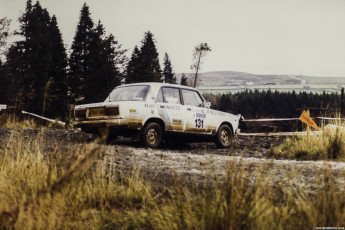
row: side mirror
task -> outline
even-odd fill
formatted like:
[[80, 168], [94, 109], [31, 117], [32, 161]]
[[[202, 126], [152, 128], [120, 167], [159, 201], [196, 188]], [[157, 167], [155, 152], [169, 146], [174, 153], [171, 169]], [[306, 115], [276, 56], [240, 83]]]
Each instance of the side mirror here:
[[211, 106], [211, 102], [205, 102], [207, 101], [203, 102], [203, 107], [210, 108]]

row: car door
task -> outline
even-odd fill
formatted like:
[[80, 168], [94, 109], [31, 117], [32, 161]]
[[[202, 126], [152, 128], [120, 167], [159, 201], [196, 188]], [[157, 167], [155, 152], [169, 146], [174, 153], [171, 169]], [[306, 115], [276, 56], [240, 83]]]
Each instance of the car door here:
[[207, 108], [203, 108], [203, 100], [199, 93], [197, 91], [193, 90], [186, 89], [182, 89], [181, 92], [182, 92], [183, 104], [184, 104], [183, 109], [185, 113], [185, 120], [186, 124], [185, 128], [185, 132], [194, 133], [208, 133], [209, 125], [208, 126], [209, 121], [207, 113]]
[[157, 101], [158, 110], [161, 118], [165, 121], [167, 131], [172, 131], [183, 132], [184, 130], [184, 115], [182, 109], [182, 105], [181, 100], [180, 91], [178, 88], [170, 87], [161, 87], [161, 88], [158, 94]]

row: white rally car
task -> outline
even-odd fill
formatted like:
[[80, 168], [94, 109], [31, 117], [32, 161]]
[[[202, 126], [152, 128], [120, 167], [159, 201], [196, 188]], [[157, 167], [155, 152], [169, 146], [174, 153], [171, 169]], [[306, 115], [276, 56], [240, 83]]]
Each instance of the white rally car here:
[[163, 138], [168, 136], [183, 137], [184, 140], [192, 137], [197, 140], [211, 139], [215, 141], [219, 147], [225, 148], [231, 146], [234, 134], [239, 126], [240, 115], [235, 115], [210, 109], [210, 105], [195, 88], [173, 84], [161, 83], [139, 83], [123, 85], [117, 87], [113, 90], [105, 101], [100, 103], [86, 104], [75, 106], [74, 113], [75, 118], [73, 123], [74, 127], [78, 127], [87, 132], [91, 132], [106, 133], [110, 138], [120, 135], [127, 135], [140, 138], [143, 143], [146, 147], [155, 148], [160, 144]]

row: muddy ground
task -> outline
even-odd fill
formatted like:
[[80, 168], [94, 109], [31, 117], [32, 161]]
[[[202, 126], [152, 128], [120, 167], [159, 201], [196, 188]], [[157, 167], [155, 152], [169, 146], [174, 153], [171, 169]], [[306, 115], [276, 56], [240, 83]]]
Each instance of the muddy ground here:
[[[345, 169], [345, 163], [338, 162], [279, 160], [267, 158], [268, 152], [270, 148], [283, 142], [286, 137], [264, 136], [236, 136], [233, 148], [229, 149], [217, 149], [215, 143], [177, 143], [172, 140], [163, 143], [159, 149], [150, 149], [142, 148], [139, 142], [132, 141], [128, 139], [120, 138], [108, 145], [87, 143], [100, 148], [101, 153], [98, 161], [105, 163], [106, 167], [116, 166], [125, 172], [129, 172], [133, 169], [139, 169], [144, 177], [153, 183], [169, 186], [177, 182], [183, 185], [199, 185], [207, 183], [212, 183], [216, 180], [223, 180], [229, 167], [233, 167], [246, 172], [245, 176], [252, 177], [259, 171], [265, 175], [269, 183], [277, 185], [286, 185], [305, 188], [309, 191], [313, 191], [318, 183], [318, 180], [322, 180], [325, 174], [330, 173], [334, 179], [334, 183], [339, 184], [339, 190], [344, 189]], [[87, 134], [77, 130], [40, 130], [30, 129], [24, 130], [0, 129], [0, 148], [6, 148], [9, 141], [19, 137], [24, 138], [28, 143], [38, 139], [42, 140], [45, 152], [52, 152], [58, 148], [63, 155], [73, 149], [77, 150], [86, 144], [88, 138]]]

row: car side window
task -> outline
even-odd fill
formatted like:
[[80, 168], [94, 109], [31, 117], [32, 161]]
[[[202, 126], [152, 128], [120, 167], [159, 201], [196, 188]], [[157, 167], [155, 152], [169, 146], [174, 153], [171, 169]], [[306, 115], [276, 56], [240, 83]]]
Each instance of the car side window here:
[[162, 103], [164, 102], [163, 98], [162, 87], [159, 91], [157, 98], [157, 102]]
[[183, 89], [182, 92], [183, 100], [185, 105], [190, 105], [200, 107], [202, 106], [202, 99], [199, 94], [195, 91], [191, 90], [187, 90]]
[[162, 87], [158, 93], [157, 102], [165, 103], [176, 104], [181, 104], [179, 89], [176, 88]]

